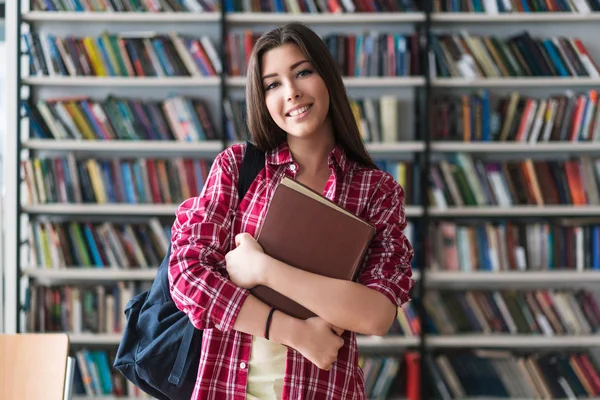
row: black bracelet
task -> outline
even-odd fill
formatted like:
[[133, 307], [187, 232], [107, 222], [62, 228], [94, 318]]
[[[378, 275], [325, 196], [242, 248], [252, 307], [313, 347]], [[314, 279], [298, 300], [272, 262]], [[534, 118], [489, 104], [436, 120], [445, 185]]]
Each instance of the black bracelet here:
[[269, 333], [272, 317], [276, 309], [273, 307], [271, 307], [271, 309], [269, 313], [266, 321], [265, 334], [265, 339], [269, 340]]

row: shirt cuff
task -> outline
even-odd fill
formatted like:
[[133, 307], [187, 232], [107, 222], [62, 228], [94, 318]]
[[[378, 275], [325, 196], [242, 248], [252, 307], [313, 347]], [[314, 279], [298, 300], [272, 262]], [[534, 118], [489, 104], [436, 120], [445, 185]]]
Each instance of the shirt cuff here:
[[221, 285], [215, 291], [214, 300], [207, 313], [210, 320], [214, 322], [216, 328], [221, 331], [232, 331], [242, 306], [250, 293], [247, 289], [241, 288], [229, 281], [225, 280], [221, 280]]
[[399, 284], [394, 283], [389, 280], [383, 279], [372, 279], [362, 282], [363, 285], [367, 287], [375, 290], [383, 294], [394, 304], [399, 307], [411, 300], [410, 295], [410, 289], [414, 286], [415, 282], [412, 278], [405, 277], [401, 279], [407, 279], [408, 281], [406, 288]]

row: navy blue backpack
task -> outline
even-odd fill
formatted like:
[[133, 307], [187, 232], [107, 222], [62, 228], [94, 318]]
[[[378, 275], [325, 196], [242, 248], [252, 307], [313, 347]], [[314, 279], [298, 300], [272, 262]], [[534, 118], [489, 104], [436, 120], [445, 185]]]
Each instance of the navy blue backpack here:
[[[128, 302], [125, 311], [127, 321], [113, 366], [127, 379], [140, 389], [160, 400], [190, 400], [196, 381], [199, 363], [202, 339], [202, 331], [195, 328], [186, 314], [178, 309], [171, 298], [168, 279], [168, 268], [171, 245], [160, 266], [150, 290], [137, 295]], [[239, 200], [241, 200], [259, 172], [264, 166], [264, 153], [248, 142], [242, 163], [238, 185]]]

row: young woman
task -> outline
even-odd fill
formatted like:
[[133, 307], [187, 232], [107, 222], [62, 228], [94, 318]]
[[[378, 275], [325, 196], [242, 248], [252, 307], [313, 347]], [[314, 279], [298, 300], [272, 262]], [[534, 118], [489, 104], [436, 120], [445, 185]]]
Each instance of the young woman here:
[[[201, 194], [184, 202], [178, 209], [174, 226], [169, 275], [172, 299], [189, 317], [197, 328], [204, 329], [203, 345], [194, 399], [236, 400], [257, 399], [364, 399], [364, 376], [358, 365], [356, 334], [383, 335], [388, 331], [400, 305], [409, 300], [409, 291], [413, 284], [409, 265], [414, 253], [403, 232], [406, 225], [403, 190], [390, 175], [378, 170], [364, 148], [338, 69], [324, 42], [309, 28], [294, 22], [263, 34], [254, 47], [249, 63], [246, 91], [248, 127], [256, 145], [265, 152], [265, 166], [250, 187], [244, 198], [238, 201], [236, 186], [245, 144], [233, 145], [217, 156]], [[254, 238], [264, 219], [271, 196], [284, 175], [297, 180], [377, 227], [357, 282], [337, 280], [303, 271], [267, 256]], [[271, 308], [250, 294], [249, 289], [259, 284], [266, 285], [308, 308], [319, 317], [299, 320]]]

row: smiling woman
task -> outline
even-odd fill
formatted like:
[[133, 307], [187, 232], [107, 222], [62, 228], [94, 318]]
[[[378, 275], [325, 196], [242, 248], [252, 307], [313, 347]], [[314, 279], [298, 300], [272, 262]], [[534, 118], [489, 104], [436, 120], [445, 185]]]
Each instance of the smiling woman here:
[[[195, 391], [192, 400], [210, 398], [229, 400], [322, 399], [364, 400], [365, 396], [364, 376], [358, 364], [357, 334], [382, 336], [387, 333], [400, 306], [409, 300], [409, 291], [414, 283], [410, 266], [414, 252], [403, 232], [406, 226], [403, 189], [392, 176], [377, 169], [365, 148], [338, 69], [327, 47], [318, 35], [304, 25], [291, 23], [265, 33], [257, 40], [249, 61], [246, 98], [249, 131], [257, 147], [264, 152], [264, 165], [242, 199], [238, 199], [237, 186], [246, 144], [232, 145], [216, 157], [201, 194], [180, 204], [172, 233], [172, 249], [169, 271], [171, 296], [176, 305], [187, 314], [198, 329], [203, 329], [203, 344]], [[276, 188], [284, 178], [291, 178], [311, 188], [347, 211], [370, 223], [376, 230], [356, 281], [340, 280], [308, 272], [269, 256], [256, 240]], [[304, 320], [295, 318], [271, 307], [252, 295], [249, 290], [259, 285], [266, 286], [312, 311], [317, 316]]]
[[[278, 29], [273, 30], [261, 36], [255, 45], [248, 66], [248, 79], [246, 87], [248, 127], [258, 147], [264, 151], [275, 148], [291, 135], [309, 131], [310, 124], [293, 124], [301, 121], [288, 119], [285, 114], [290, 112], [294, 107], [305, 106], [310, 99], [319, 101], [320, 113], [310, 120], [312, 124], [324, 122], [319, 128], [331, 130], [335, 142], [340, 144], [351, 159], [364, 165], [376, 168], [364, 147], [359, 131], [354, 119], [341, 75], [326, 45], [317, 34], [302, 24], [290, 23]], [[294, 128], [289, 132], [286, 128]], [[288, 100], [292, 95], [294, 99]]]

